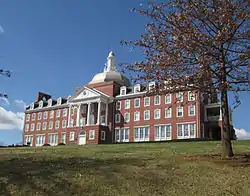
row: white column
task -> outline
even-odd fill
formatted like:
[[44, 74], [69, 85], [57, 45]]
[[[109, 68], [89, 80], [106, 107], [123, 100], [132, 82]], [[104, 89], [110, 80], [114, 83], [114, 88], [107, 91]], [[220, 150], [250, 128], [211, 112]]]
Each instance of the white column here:
[[80, 113], [80, 105], [79, 103], [77, 110], [77, 117], [76, 122], [77, 120], [76, 125], [78, 127], [79, 127]]
[[101, 102], [99, 100], [98, 105], [98, 110], [97, 119], [97, 123], [95, 124], [99, 125], [100, 123], [100, 116], [101, 106]]
[[107, 127], [108, 125], [108, 103], [106, 103], [105, 117], [105, 123]]
[[88, 109], [87, 114], [87, 124], [85, 125], [89, 125], [90, 119], [90, 109], [91, 103], [88, 103], [88, 106], [87, 111]]
[[67, 127], [70, 127], [70, 123], [71, 111], [72, 105], [70, 105], [68, 113], [68, 122]]

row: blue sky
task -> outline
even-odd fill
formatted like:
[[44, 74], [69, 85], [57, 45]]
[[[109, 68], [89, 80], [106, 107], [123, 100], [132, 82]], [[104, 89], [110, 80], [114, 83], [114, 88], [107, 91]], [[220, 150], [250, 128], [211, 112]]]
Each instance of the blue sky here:
[[[10, 78], [0, 77], [0, 92], [7, 92], [9, 96], [9, 105], [1, 102], [2, 112], [8, 112], [11, 116], [23, 111], [22, 103], [24, 102], [28, 104], [35, 100], [36, 94], [39, 90], [53, 95], [53, 97], [72, 95], [76, 87], [82, 86], [90, 81], [95, 74], [102, 71], [109, 51], [112, 50], [116, 53], [118, 63], [130, 62], [142, 58], [134, 52], [130, 52], [128, 48], [120, 45], [121, 40], [131, 40], [139, 38], [141, 33], [144, 29], [147, 19], [137, 14], [129, 12], [130, 8], [139, 7], [141, 3], [145, 3], [146, 0], [78, 0], [72, 1], [68, 0], [2, 0], [0, 8], [0, 24], [5, 32], [0, 35], [0, 68], [10, 69], [14, 75]], [[233, 113], [235, 127], [244, 129], [250, 131], [250, 126], [247, 120], [250, 107], [249, 97], [250, 93], [242, 93], [241, 98], [242, 103]], [[0, 142], [4, 141], [6, 144], [20, 142], [22, 133], [17, 127], [11, 129], [1, 125], [1, 118], [0, 120]]]

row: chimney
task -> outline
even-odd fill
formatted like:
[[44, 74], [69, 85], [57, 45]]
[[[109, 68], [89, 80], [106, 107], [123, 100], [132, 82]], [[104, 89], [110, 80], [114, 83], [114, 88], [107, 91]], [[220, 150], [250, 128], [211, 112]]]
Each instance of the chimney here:
[[51, 95], [46, 94], [41, 92], [38, 92], [37, 95], [36, 102], [39, 102], [41, 100], [46, 100], [46, 101], [51, 98]]
[[79, 91], [81, 88], [82, 87], [77, 87], [75, 90], [75, 92]]

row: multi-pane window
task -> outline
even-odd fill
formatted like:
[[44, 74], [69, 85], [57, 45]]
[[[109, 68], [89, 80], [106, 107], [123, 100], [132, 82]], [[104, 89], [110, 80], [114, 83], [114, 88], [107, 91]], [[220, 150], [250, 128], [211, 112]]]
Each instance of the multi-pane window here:
[[27, 135], [25, 136], [24, 137], [24, 145], [28, 145], [29, 142], [30, 146], [32, 146], [33, 142], [33, 136], [31, 135]]
[[194, 92], [190, 91], [188, 93], [188, 101], [194, 101], [195, 100], [195, 96]]
[[171, 102], [171, 94], [167, 94], [166, 96], [165, 94], [165, 104], [170, 104]]
[[26, 117], [26, 121], [30, 121], [30, 114], [27, 114]]
[[120, 95], [126, 95], [126, 87], [124, 86], [120, 88]]
[[140, 84], [138, 84], [134, 86], [134, 93], [136, 93], [140, 92]]
[[100, 118], [101, 124], [104, 125], [105, 125], [106, 122], [104, 121], [106, 121], [105, 116], [106, 115], [101, 115]]
[[49, 128], [50, 130], [53, 129], [53, 121], [50, 121], [49, 124]]
[[125, 109], [129, 109], [130, 107], [130, 100], [125, 100]]
[[47, 122], [43, 122], [42, 130], [46, 130], [47, 126]]
[[43, 115], [43, 118], [46, 119], [47, 119], [48, 115], [48, 112], [46, 110]]
[[105, 131], [101, 131], [101, 140], [105, 140]]
[[37, 128], [36, 129], [37, 131], [41, 130], [41, 123], [37, 123]]
[[54, 110], [51, 110], [50, 113], [50, 119], [54, 118]]
[[55, 128], [58, 129], [59, 129], [60, 125], [60, 121], [58, 119], [56, 122]]
[[140, 98], [136, 98], [135, 100], [134, 98], [134, 108], [136, 108], [140, 107]]
[[156, 95], [154, 98], [154, 105], [160, 105], [160, 97], [161, 99], [160, 95]]
[[156, 141], [165, 140], [171, 140], [171, 125], [158, 125], [156, 126], [155, 127], [155, 139]]
[[115, 130], [115, 134], [116, 142], [129, 142], [129, 129], [127, 128], [120, 128], [122, 129], [117, 129]]
[[73, 127], [74, 125], [74, 119], [71, 119], [70, 122], [70, 127]]
[[172, 108], [165, 108], [165, 118], [171, 118], [172, 116]]
[[195, 116], [195, 105], [192, 105], [188, 106], [188, 115], [191, 116]]
[[36, 118], [36, 113], [33, 113], [32, 116], [32, 117], [33, 122]]
[[130, 123], [130, 113], [125, 113], [124, 116], [124, 122], [128, 123], [129, 121]]
[[140, 112], [134, 112], [134, 121], [139, 121], [140, 119]]
[[178, 92], [177, 94], [176, 92], [176, 97], [177, 103], [183, 102], [183, 92]]
[[66, 143], [66, 133], [61, 133], [61, 143], [67, 144]]
[[177, 107], [177, 117], [183, 117], [183, 107]]
[[[82, 126], [86, 125], [86, 118], [81, 118], [80, 121], [80, 126]], [[101, 118], [101, 120], [102, 120], [102, 119]]]
[[66, 117], [67, 115], [67, 109], [66, 107], [63, 111], [63, 116]]
[[64, 120], [62, 122], [62, 128], [66, 128], [67, 122], [68, 121]]
[[195, 132], [196, 128], [196, 124], [194, 123], [188, 123], [184, 124], [177, 124], [177, 139], [182, 139], [195, 138], [196, 136]]
[[150, 110], [145, 110], [144, 113], [144, 120], [150, 120]]
[[58, 134], [49, 134], [48, 137], [48, 143], [52, 146], [54, 146], [58, 144]]
[[73, 105], [70, 109], [70, 114], [73, 115], [74, 115], [74, 109]]
[[144, 107], [149, 106], [150, 106], [150, 97], [145, 97], [144, 100]]
[[60, 109], [56, 111], [56, 117], [59, 118], [61, 113], [61, 110]]
[[116, 110], [120, 110], [121, 108], [121, 101], [117, 101], [116, 104]]
[[35, 127], [35, 124], [31, 124], [31, 131], [34, 131]]
[[136, 142], [145, 141], [149, 141], [149, 127], [137, 127], [135, 128], [134, 129], [134, 141]]
[[25, 127], [25, 131], [28, 132], [29, 130], [29, 124], [26, 124]]
[[89, 133], [89, 140], [94, 140], [95, 136], [95, 130], [90, 130]]
[[39, 112], [38, 115], [38, 120], [41, 120], [42, 118], [42, 112]]
[[74, 138], [75, 132], [70, 132], [70, 136], [69, 139], [70, 141], [74, 141]]
[[43, 146], [45, 143], [45, 135], [36, 135], [36, 146]]
[[116, 123], [120, 123], [121, 121], [121, 115], [119, 114], [115, 114], [115, 121]]
[[155, 109], [154, 112], [154, 119], [160, 119], [161, 115], [161, 109]]

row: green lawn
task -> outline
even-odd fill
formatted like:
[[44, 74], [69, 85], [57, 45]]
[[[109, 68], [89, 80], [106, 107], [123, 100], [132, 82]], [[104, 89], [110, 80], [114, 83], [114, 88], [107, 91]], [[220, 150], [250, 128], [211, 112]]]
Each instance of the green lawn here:
[[[33, 195], [81, 195], [85, 196], [90, 195], [112, 195], [116, 196], [125, 195], [133, 196], [134, 195], [196, 195], [200, 196], [211, 195], [224, 195], [228, 196], [233, 195], [250, 195], [250, 157], [227, 161], [223, 161], [215, 156], [211, 157], [203, 155], [210, 154], [216, 154], [220, 152], [220, 142], [171, 142], [169, 143], [128, 144], [112, 145], [67, 146], [55, 147], [27, 148], [5, 149], [0, 149], [0, 195]], [[250, 154], [250, 141], [235, 141], [233, 145], [235, 153], [243, 155]]]

